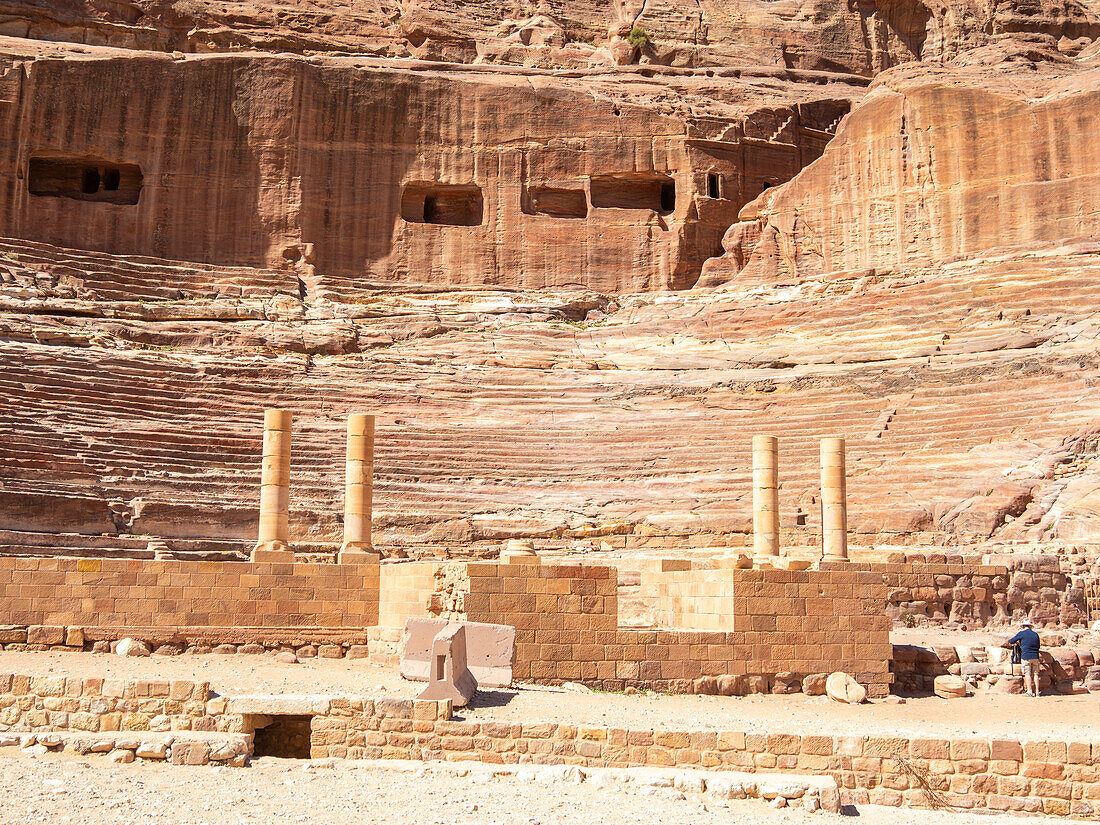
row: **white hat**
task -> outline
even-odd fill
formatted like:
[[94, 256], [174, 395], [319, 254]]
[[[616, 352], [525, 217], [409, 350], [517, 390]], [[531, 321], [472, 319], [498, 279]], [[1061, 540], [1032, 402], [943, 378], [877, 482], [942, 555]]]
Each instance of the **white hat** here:
[[1025, 619], [1021, 622], [1021, 626], [1027, 627], [1031, 627], [1033, 626], [1033, 622], [1029, 619]]

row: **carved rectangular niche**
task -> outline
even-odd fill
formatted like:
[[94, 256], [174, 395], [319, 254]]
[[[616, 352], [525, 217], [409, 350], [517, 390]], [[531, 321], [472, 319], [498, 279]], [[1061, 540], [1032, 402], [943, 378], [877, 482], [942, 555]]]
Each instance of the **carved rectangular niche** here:
[[586, 192], [580, 188], [562, 188], [547, 186], [533, 186], [525, 190], [522, 209], [525, 214], [540, 214], [562, 218], [586, 218], [588, 211]]
[[131, 205], [138, 204], [143, 182], [143, 175], [139, 166], [135, 164], [109, 162], [91, 158], [38, 155], [30, 157], [28, 168], [28, 188], [31, 195], [37, 196], [60, 197], [86, 201]]
[[591, 205], [595, 208], [647, 209], [661, 213], [669, 213], [675, 209], [676, 189], [674, 180], [667, 175], [640, 173], [623, 173], [592, 176], [590, 180]]
[[482, 190], [476, 185], [461, 185], [430, 182], [414, 182], [406, 184], [402, 194], [401, 207], [402, 218], [407, 222], [462, 226], [477, 226], [483, 223], [484, 210]]

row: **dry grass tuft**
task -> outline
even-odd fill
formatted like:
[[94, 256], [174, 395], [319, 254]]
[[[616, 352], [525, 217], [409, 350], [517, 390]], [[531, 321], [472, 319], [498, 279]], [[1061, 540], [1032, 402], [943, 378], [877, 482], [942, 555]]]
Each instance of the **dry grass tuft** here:
[[912, 784], [916, 786], [923, 794], [930, 808], [934, 810], [943, 810], [954, 811], [955, 809], [941, 793], [931, 787], [927, 770], [919, 768], [903, 757], [895, 754], [893, 758], [899, 770], [909, 778]]

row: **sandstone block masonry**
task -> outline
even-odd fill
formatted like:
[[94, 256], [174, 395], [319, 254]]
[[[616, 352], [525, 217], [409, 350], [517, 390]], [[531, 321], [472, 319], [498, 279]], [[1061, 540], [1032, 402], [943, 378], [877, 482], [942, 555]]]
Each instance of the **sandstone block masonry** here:
[[464, 599], [467, 620], [510, 625], [516, 628], [516, 679], [551, 682], [582, 681], [616, 691], [632, 685], [681, 692], [717, 692], [712, 680], [722, 676], [735, 677], [733, 692], [768, 692], [779, 674], [785, 684], [795, 685], [808, 675], [844, 669], [867, 687], [871, 696], [884, 696], [890, 683], [889, 619], [884, 612], [885, 588], [878, 576], [857, 571], [726, 570], [728, 629], [720, 632], [619, 629], [618, 624], [616, 570], [603, 566], [468, 563], [469, 590]]
[[953, 807], [1095, 817], [1100, 816], [1100, 746], [1085, 742], [936, 737], [803, 735], [788, 732], [692, 731], [611, 728], [599, 725], [416, 719], [411, 706], [385, 724], [351, 706], [334, 718], [314, 719], [312, 756], [470, 760], [501, 764], [530, 763], [594, 767], [687, 766], [723, 770], [825, 774], [836, 778], [844, 804], [875, 804], [899, 807], [930, 807], [934, 798], [906, 768], [926, 777], [929, 789]]
[[[1059, 559], [1053, 556], [997, 555], [983, 557], [934, 554], [907, 554], [903, 561], [850, 563], [856, 569], [880, 574], [888, 589], [886, 611], [892, 619], [940, 624], [950, 622], [976, 626], [1014, 622], [1028, 618], [1039, 624], [1071, 625], [1085, 620], [1083, 593], [1062, 570]], [[843, 570], [844, 566], [823, 561], [822, 570]]]
[[140, 758], [166, 759], [177, 764], [202, 764], [214, 760], [243, 765], [257, 731], [288, 717], [309, 719], [311, 757], [474, 760], [498, 764], [538, 764], [592, 767], [685, 766], [712, 770], [825, 775], [837, 779], [843, 803], [927, 807], [932, 799], [911, 771], [927, 777], [928, 788], [956, 808], [1004, 810], [1100, 818], [1100, 746], [1089, 742], [866, 735], [803, 734], [788, 732], [673, 730], [536, 721], [502, 722], [454, 718], [450, 702], [347, 696], [218, 696], [204, 682], [132, 681], [0, 674], [0, 744], [17, 742], [30, 732], [45, 746], [136, 751]]
[[24, 557], [0, 557], [0, 601], [3, 624], [110, 627], [299, 627], [362, 628], [378, 623], [378, 566], [229, 562], [195, 562]]
[[[836, 571], [726, 570], [717, 585], [726, 595], [697, 597], [699, 608], [720, 611], [724, 624], [718, 631], [622, 629], [618, 627], [617, 572], [612, 566], [489, 563], [384, 565], [334, 565], [0, 557], [0, 624], [52, 629], [57, 639], [12, 639], [15, 644], [65, 645], [68, 628], [80, 628], [83, 643], [116, 639], [129, 629], [164, 630], [137, 636], [158, 645], [211, 642], [259, 653], [271, 644], [313, 647], [313, 641], [297, 631], [325, 631], [319, 655], [361, 655], [369, 636], [364, 629], [378, 625], [400, 627], [409, 616], [439, 616], [516, 627], [515, 679], [553, 684], [576, 680], [615, 691], [630, 686], [688, 693], [795, 691], [807, 676], [844, 669], [867, 687], [871, 696], [885, 695], [891, 682], [889, 627], [881, 575], [844, 568]], [[296, 630], [292, 636], [271, 632], [279, 628]]]

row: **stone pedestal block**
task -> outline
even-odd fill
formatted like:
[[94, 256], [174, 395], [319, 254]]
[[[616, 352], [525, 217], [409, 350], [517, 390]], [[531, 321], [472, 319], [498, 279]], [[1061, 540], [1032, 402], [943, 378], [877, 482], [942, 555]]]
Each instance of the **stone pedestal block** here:
[[456, 622], [449, 624], [437, 634], [433, 641], [431, 655], [428, 687], [417, 697], [421, 700], [451, 700], [455, 707], [464, 707], [473, 696], [478, 686], [477, 681], [467, 666], [465, 625]]

